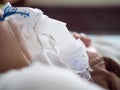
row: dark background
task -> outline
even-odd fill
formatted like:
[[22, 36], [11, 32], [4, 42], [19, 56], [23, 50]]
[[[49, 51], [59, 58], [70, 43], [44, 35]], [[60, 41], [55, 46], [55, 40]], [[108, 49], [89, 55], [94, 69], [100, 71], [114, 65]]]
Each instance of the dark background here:
[[[120, 32], [120, 6], [113, 6], [109, 7], [111, 6], [103, 7], [94, 7], [96, 6], [92, 7], [49, 7], [33, 6], [29, 6], [31, 7], [35, 7], [41, 9], [44, 13], [45, 14], [52, 18], [60, 20], [67, 23], [67, 25], [68, 29], [72, 31], [83, 32], [89, 34], [118, 34], [119, 36]], [[26, 0], [20, 0], [20, 1], [13, 4], [15, 6], [26, 6], [24, 2]]]
[[67, 23], [67, 26], [69, 30], [77, 31], [79, 32], [83, 32], [91, 34], [120, 34], [120, 7], [76, 7], [72, 8], [68, 7], [56, 7], [58, 8], [53, 7], [49, 8], [51, 7], [38, 7], [44, 11], [44, 13], [51, 17], [62, 21]]

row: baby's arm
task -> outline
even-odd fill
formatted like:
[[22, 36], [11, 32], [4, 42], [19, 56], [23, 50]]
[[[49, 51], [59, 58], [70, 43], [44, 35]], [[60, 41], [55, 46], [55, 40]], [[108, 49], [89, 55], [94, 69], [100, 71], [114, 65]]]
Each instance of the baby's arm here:
[[[20, 67], [27, 66], [28, 64], [26, 60], [27, 60], [27, 59], [20, 47], [20, 46], [13, 33], [11, 29], [13, 29], [9, 26], [11, 25], [6, 21], [0, 21], [0, 73], [7, 71], [11, 69], [22, 68]], [[1, 14], [2, 16], [2, 13]]]

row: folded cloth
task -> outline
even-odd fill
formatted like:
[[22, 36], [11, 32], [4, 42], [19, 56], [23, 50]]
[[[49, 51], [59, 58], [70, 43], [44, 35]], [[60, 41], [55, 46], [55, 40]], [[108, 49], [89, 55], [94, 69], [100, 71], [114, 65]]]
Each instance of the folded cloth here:
[[91, 75], [95, 83], [99, 85], [108, 90], [120, 90], [120, 84], [119, 86], [120, 82], [120, 65], [118, 64], [113, 60], [109, 58], [105, 57], [101, 57], [93, 60], [90, 60], [90, 63], [91, 67], [93, 70], [91, 73]]

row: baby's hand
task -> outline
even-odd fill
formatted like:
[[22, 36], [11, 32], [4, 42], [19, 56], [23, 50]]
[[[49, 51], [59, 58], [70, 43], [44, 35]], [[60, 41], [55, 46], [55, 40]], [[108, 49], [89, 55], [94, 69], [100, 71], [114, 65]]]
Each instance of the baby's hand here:
[[88, 38], [86, 34], [82, 33], [78, 34], [80, 33], [72, 32], [72, 35], [77, 39], [81, 39], [81, 40], [85, 45], [86, 47], [90, 47], [91, 45], [91, 39], [89, 37]]
[[94, 46], [92, 46], [92, 43], [90, 38], [89, 37], [88, 38], [86, 34], [82, 33], [79, 34], [79, 33], [74, 32], [72, 33], [73, 35], [76, 39], [81, 39], [81, 41], [85, 44], [87, 53], [89, 58], [89, 60], [95, 59], [96, 58], [100, 56], [100, 55]]

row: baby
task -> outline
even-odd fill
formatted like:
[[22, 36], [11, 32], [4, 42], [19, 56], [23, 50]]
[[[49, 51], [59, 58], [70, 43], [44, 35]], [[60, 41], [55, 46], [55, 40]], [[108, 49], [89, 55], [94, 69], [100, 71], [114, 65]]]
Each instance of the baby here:
[[[27, 31], [30, 31], [25, 29], [30, 29], [31, 31], [31, 28], [27, 28], [30, 26], [29, 25], [23, 22], [25, 24], [29, 26], [25, 26], [18, 22], [16, 22], [17, 16], [15, 17], [10, 17], [12, 18], [0, 22], [0, 28], [1, 33], [0, 34], [1, 40], [0, 40], [2, 44], [1, 44], [0, 48], [1, 48], [0, 54], [1, 66], [0, 71], [2, 72], [15, 68], [20, 68], [24, 66], [28, 66], [31, 62], [31, 60], [35, 60], [35, 56], [36, 56], [38, 60], [39, 58], [44, 61], [40, 61], [46, 63], [46, 60], [53, 68], [55, 63], [55, 66], [67, 67], [68, 68], [69, 67], [74, 70], [84, 70], [78, 67], [82, 67], [83, 64], [88, 67], [90, 65], [90, 66], [92, 69], [90, 72], [90, 74], [95, 83], [101, 86], [106, 89], [113, 90], [119, 90], [120, 88], [118, 84], [120, 83], [120, 72], [119, 74], [120, 69], [120, 65], [119, 65], [111, 60], [110, 58], [105, 57], [101, 57], [99, 54], [92, 46], [90, 39], [85, 35], [84, 34], [72, 33], [75, 38], [78, 39], [82, 40], [83, 41], [81, 42], [79, 41], [74, 40], [66, 29], [60, 27], [64, 26], [63, 23], [56, 21], [54, 22], [58, 24], [59, 23], [58, 27], [54, 28], [55, 29], [59, 31], [53, 31], [52, 31], [54, 26], [52, 25], [57, 25], [53, 23], [51, 24], [49, 24], [54, 21], [55, 20], [50, 19], [47, 23], [50, 23], [48, 24], [45, 23], [47, 22], [45, 21], [48, 17], [49, 20], [49, 17], [44, 16], [40, 19], [44, 21], [38, 21], [40, 22], [36, 24], [38, 28], [39, 27], [41, 27], [38, 25], [41, 25], [43, 32], [37, 31], [36, 29], [35, 33], [41, 33], [37, 36], [40, 38], [31, 38], [28, 34], [24, 33], [24, 35], [20, 32], [26, 30], [26, 32], [33, 36], [34, 36], [34, 34], [30, 32]], [[78, 55], [82, 53], [85, 59], [80, 58], [79, 62], [80, 64], [73, 63], [76, 59], [72, 59], [72, 54], [75, 55], [79, 49], [82, 50]], [[65, 59], [72, 60], [72, 66], [70, 61], [70, 63], [67, 63], [58, 58], [59, 48], [55, 46], [57, 46], [58, 45], [64, 51], [66, 52], [61, 55], [62, 59]], [[78, 72], [79, 75], [83, 77], [85, 76], [85, 78], [87, 77], [88, 73], [86, 74], [79, 72], [81, 73]], [[41, 47], [37, 45], [41, 43], [42, 48], [46, 48], [42, 51], [41, 52]], [[73, 48], [74, 53], [71, 54], [65, 50], [72, 52], [71, 48]], [[57, 39], [60, 35], [66, 38], [61, 39]], [[56, 28], [59, 28], [63, 30], [63, 32], [62, 35], [61, 33], [62, 31], [60, 31]], [[66, 49], [68, 44], [72, 46], [70, 48]], [[87, 56], [88, 54], [89, 60], [88, 62], [87, 62]], [[51, 43], [50, 45], [54, 45], [49, 47], [49, 43]], [[45, 28], [48, 28], [51, 31], [49, 31]], [[51, 35], [50, 37], [48, 33], [52, 34]], [[33, 41], [30, 46], [30, 43], [31, 41]], [[43, 52], [47, 52], [47, 54], [45, 53], [40, 53]], [[66, 56], [66, 53], [67, 53], [69, 57]], [[86, 61], [81, 61], [81, 59], [84, 60], [86, 60]], [[36, 16], [37, 17], [39, 13], [37, 13]], [[62, 42], [66, 40], [66, 42], [64, 43]], [[57, 41], [57, 44], [53, 42]], [[45, 25], [50, 25], [48, 27]], [[2, 21], [2, 19], [4, 20], [4, 18], [1, 18]], [[29, 44], [26, 44], [26, 42], [29, 43]], [[83, 44], [82, 46], [82, 42], [84, 43], [84, 45]], [[73, 65], [77, 65], [78, 66], [73, 66]], [[34, 24], [30, 24], [31, 26]], [[85, 45], [87, 47], [85, 47], [83, 46]], [[87, 55], [86, 55], [86, 51], [87, 51]], [[51, 62], [50, 60], [52, 60], [52, 64]], [[75, 53], [74, 48], [76, 51]], [[32, 14], [33, 16], [35, 15], [33, 14]], [[25, 37], [22, 36], [26, 35], [25, 36]], [[36, 43], [36, 44], [32, 44], [34, 43]], [[76, 49], [77, 46], [78, 49]], [[36, 50], [39, 49], [39, 51]], [[87, 63], [89, 63], [89, 65], [88, 65]], [[84, 75], [82, 76], [81, 74], [82, 74]], [[31, 20], [33, 17], [30, 19]], [[38, 42], [41, 41], [40, 43]], [[72, 42], [75, 41], [74, 43]], [[13, 53], [10, 52], [12, 51]], [[39, 56], [37, 55], [40, 54]], [[85, 63], [81, 63], [82, 62], [83, 62]], [[27, 37], [27, 41], [26, 39]], [[65, 45], [65, 49], [64, 47]], [[6, 64], [7, 62], [7, 66]]]

